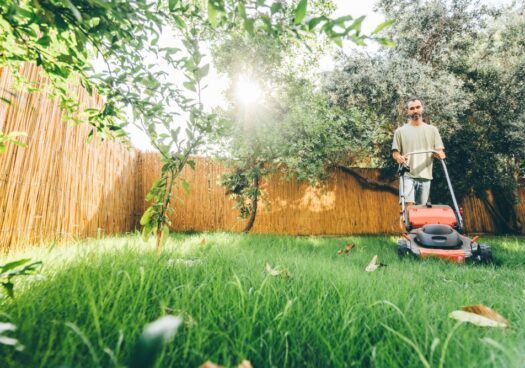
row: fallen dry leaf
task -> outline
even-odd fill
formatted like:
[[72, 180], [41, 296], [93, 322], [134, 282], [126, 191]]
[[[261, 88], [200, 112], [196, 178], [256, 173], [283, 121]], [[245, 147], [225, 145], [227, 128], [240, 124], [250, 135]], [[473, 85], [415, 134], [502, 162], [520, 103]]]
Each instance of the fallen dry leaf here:
[[207, 243], [205, 238], [203, 238], [202, 240], [201, 238], [200, 245], [201, 246], [207, 245], [205, 244]]
[[193, 266], [202, 264], [202, 260], [198, 258], [195, 258], [191, 259], [169, 259], [167, 263], [167, 264], [171, 266], [178, 265], [182, 265], [190, 267]]
[[457, 310], [450, 313], [449, 316], [451, 318], [463, 322], [467, 322], [483, 327], [506, 327], [504, 324], [476, 314], [459, 310]]
[[379, 268], [380, 267], [386, 266], [386, 264], [380, 263], [376, 254], [372, 259], [368, 266], [365, 269], [366, 272], [373, 272]]
[[164, 313], [170, 315], [176, 315], [182, 317], [184, 325], [187, 327], [191, 328], [197, 325], [197, 321], [187, 312], [183, 310], [179, 309], [174, 309], [168, 306], [164, 307]]
[[490, 308], [484, 305], [480, 304], [478, 305], [467, 306], [460, 308], [463, 310], [457, 310], [450, 313], [449, 317], [457, 320], [463, 322], [467, 322], [483, 327], [494, 327], [505, 328], [509, 327], [509, 323], [506, 319], [496, 312]]
[[238, 366], [238, 368], [253, 368], [253, 367], [250, 361], [246, 360], [243, 360]]
[[267, 273], [268, 273], [272, 276], [278, 276], [279, 274], [279, 272], [275, 269], [273, 269], [269, 263], [266, 263], [265, 269]]
[[366, 267], [365, 271], [368, 272], [372, 272], [378, 269], [379, 267], [378, 257], [376, 254], [372, 259], [368, 266]]
[[270, 275], [275, 277], [280, 276], [284, 278], [292, 276], [288, 269], [284, 269], [272, 268], [272, 266], [268, 263], [266, 263], [265, 269], [267, 273], [271, 274]]
[[354, 245], [352, 244], [347, 244], [344, 249], [339, 250], [339, 251], [336, 253], [340, 255], [341, 254], [347, 254], [353, 249]]
[[466, 306], [460, 308], [464, 311], [473, 313], [485, 316], [486, 317], [495, 320], [508, 324], [508, 321], [494, 310], [482, 304]]
[[199, 367], [200, 368], [223, 368], [223, 367], [208, 360]]
[[[208, 360], [199, 367], [200, 368], [223, 368], [223, 367]], [[238, 366], [238, 368], [253, 368], [250, 361], [246, 360], [243, 360]]]

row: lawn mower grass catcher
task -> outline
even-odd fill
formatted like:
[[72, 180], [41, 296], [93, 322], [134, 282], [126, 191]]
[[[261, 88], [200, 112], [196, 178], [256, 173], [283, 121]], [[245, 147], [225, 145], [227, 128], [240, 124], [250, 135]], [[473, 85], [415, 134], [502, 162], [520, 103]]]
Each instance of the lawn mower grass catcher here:
[[[492, 261], [492, 253], [490, 245], [477, 243], [477, 237], [470, 238], [464, 234], [462, 214], [458, 206], [449, 176], [445, 161], [440, 159], [452, 199], [453, 208], [447, 205], [434, 205], [429, 202], [424, 205], [414, 205], [407, 208], [405, 203], [404, 182], [405, 173], [410, 171], [409, 165], [400, 165], [399, 169], [401, 212], [403, 223], [406, 231], [398, 242], [398, 255], [403, 258], [409, 256], [417, 258], [436, 257], [456, 263], [472, 262], [479, 263], [487, 263]], [[405, 155], [436, 153], [432, 150], [412, 152]]]

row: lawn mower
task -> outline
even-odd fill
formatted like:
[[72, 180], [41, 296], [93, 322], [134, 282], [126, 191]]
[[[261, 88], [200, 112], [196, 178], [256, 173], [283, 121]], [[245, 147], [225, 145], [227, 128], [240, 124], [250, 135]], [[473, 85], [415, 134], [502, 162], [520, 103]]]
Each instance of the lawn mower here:
[[[406, 173], [411, 171], [407, 164], [400, 165], [398, 170], [400, 185], [401, 214], [404, 227], [406, 231], [398, 242], [398, 253], [401, 258], [411, 256], [417, 258], [436, 257], [456, 263], [472, 262], [481, 263], [488, 263], [493, 259], [490, 245], [477, 243], [478, 236], [470, 238], [464, 234], [462, 214], [462, 209], [459, 209], [449, 176], [445, 160], [440, 160], [452, 199], [453, 208], [447, 205], [435, 205], [429, 202], [423, 205], [414, 205], [407, 208], [404, 189], [404, 178]], [[426, 150], [409, 153], [403, 156], [409, 156], [417, 154], [437, 153], [433, 150]]]

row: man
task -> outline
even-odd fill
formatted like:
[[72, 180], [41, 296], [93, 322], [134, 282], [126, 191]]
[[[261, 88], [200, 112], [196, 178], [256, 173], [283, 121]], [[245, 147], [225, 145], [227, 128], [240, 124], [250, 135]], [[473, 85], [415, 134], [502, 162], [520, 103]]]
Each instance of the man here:
[[411, 97], [406, 104], [406, 112], [409, 120], [403, 126], [398, 128], [395, 132], [392, 147], [392, 157], [399, 164], [408, 164], [410, 167], [410, 172], [406, 173], [404, 177], [404, 189], [406, 204], [407, 208], [415, 204], [426, 204], [430, 193], [430, 185], [432, 178], [432, 153], [405, 156], [407, 153], [419, 151], [436, 150], [435, 158], [445, 159], [444, 146], [441, 137], [436, 127], [425, 123], [422, 119], [423, 110], [423, 105], [420, 99], [416, 97]]

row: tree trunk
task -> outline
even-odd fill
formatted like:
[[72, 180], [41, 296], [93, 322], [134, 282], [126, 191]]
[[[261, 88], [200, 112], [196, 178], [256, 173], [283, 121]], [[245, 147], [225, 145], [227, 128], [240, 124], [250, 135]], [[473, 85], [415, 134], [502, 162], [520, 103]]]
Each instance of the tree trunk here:
[[251, 207], [251, 211], [250, 216], [246, 225], [243, 231], [244, 233], [248, 233], [252, 228], [254, 224], [257, 212], [258, 201], [259, 181], [259, 175], [256, 175], [254, 179], [254, 183], [253, 184], [255, 191], [253, 198], [252, 196]]
[[156, 237], [156, 248], [157, 254], [160, 254], [161, 250], [161, 238], [162, 232], [161, 227], [157, 226]]
[[[174, 183], [175, 185], [175, 180], [178, 175], [182, 169], [178, 170], [173, 170], [173, 168], [170, 172], [171, 177], [170, 177], [167, 188], [165, 196], [163, 199], [163, 204], [161, 212], [161, 216], [166, 216], [166, 211], [168, 210], [171, 199]], [[164, 223], [157, 225], [156, 238], [156, 245], [157, 253], [160, 254], [162, 245], [161, 244], [162, 228]], [[185, 160], [180, 166], [183, 167], [187, 158], [186, 154]]]

